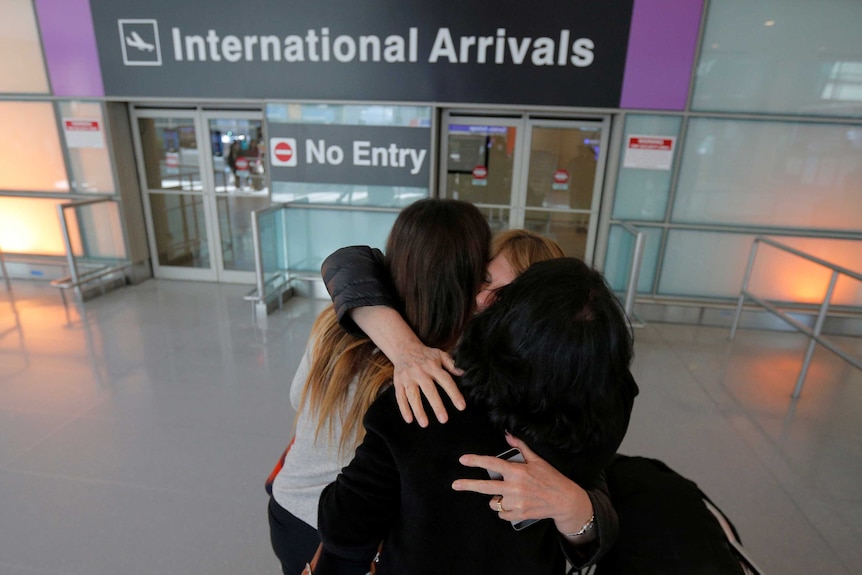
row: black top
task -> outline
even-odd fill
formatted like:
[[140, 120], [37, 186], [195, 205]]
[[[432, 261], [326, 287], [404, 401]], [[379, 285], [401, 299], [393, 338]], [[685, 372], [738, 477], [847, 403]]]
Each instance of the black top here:
[[[314, 574], [365, 574], [380, 542], [384, 541], [377, 573], [381, 575], [463, 574], [490, 573], [500, 574], [561, 574], [564, 570], [564, 549], [570, 552], [572, 564], [583, 565], [583, 559], [564, 540], [551, 520], [543, 520], [517, 532], [508, 521], [501, 520], [488, 504], [490, 496], [469, 492], [455, 492], [450, 485], [457, 478], [488, 479], [485, 470], [461, 466], [457, 459], [465, 453], [496, 455], [508, 449], [503, 432], [495, 428], [478, 406], [469, 405], [465, 412], [457, 411], [445, 397], [450, 418], [445, 425], [432, 420], [428, 429], [406, 424], [400, 417], [393, 388], [389, 388], [370, 408], [365, 419], [366, 435], [353, 460], [321, 495], [319, 511], [319, 530], [325, 548]], [[599, 477], [595, 477], [593, 487], [607, 499], [606, 488]], [[605, 504], [593, 499], [597, 515], [608, 514]]]

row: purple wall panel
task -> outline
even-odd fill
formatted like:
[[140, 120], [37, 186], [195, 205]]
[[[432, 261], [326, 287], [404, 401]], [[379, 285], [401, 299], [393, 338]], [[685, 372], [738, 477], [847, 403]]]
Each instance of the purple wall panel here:
[[635, 0], [632, 19], [620, 107], [634, 109], [681, 110], [685, 109], [703, 6], [703, 0]]
[[54, 95], [73, 97], [99, 97], [104, 95], [104, 91], [95, 37], [91, 15], [89, 0], [37, 0], [35, 2], [48, 71]]

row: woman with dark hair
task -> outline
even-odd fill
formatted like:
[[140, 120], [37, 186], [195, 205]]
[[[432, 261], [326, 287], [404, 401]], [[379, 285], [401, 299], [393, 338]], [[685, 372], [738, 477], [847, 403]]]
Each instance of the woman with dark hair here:
[[569, 546], [560, 543], [583, 536], [581, 525], [543, 520], [518, 532], [487, 509], [505, 513], [505, 501], [451, 489], [454, 481], [465, 475], [477, 480], [487, 479], [483, 471], [463, 468], [457, 461], [464, 452], [494, 455], [507, 449], [506, 431], [521, 438], [528, 447], [570, 479], [588, 488], [599, 483], [600, 472], [611, 459], [624, 436], [636, 389], [628, 370], [632, 355], [632, 342], [625, 314], [599, 274], [578, 260], [564, 258], [537, 263], [500, 292], [495, 302], [470, 322], [454, 358], [464, 372], [459, 382], [468, 407], [465, 411], [450, 410], [450, 420], [444, 425], [433, 422], [426, 430], [406, 424], [398, 414], [394, 389], [389, 387], [369, 409], [365, 419], [366, 435], [353, 460], [320, 497], [319, 526], [324, 548], [314, 574], [341, 573], [364, 574], [383, 540], [377, 574], [561, 573]]
[[[362, 420], [368, 408], [391, 382], [394, 367], [369, 339], [348, 334], [339, 325], [331, 305], [316, 319], [304, 357], [291, 386], [291, 401], [297, 411], [294, 441], [273, 484], [269, 510], [271, 541], [285, 574], [299, 574], [318, 546], [317, 521], [318, 498], [322, 490], [352, 458], [354, 449], [364, 435]], [[418, 201], [404, 209], [396, 220], [388, 239], [383, 262], [399, 300], [405, 319], [420, 339], [428, 345], [447, 350], [453, 347], [472, 313], [473, 302], [483, 277], [490, 234], [488, 224], [478, 209], [471, 204], [454, 200], [427, 199]]]

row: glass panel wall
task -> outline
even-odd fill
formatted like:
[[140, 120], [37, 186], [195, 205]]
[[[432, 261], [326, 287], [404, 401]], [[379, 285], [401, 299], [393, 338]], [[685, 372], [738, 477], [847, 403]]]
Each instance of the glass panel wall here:
[[701, 111], [755, 112], [858, 117], [862, 116], [862, 45], [859, 41], [859, 24], [862, 20], [862, 3], [843, 0], [819, 0], [815, 2], [788, 2], [784, 0], [763, 0], [755, 3], [745, 0], [720, 0], [708, 2], [707, 26], [702, 41], [700, 58], [697, 67], [692, 109]]
[[28, 197], [18, 197], [0, 196], [0, 246], [7, 255], [16, 254], [30, 255], [61, 256], [66, 253], [56, 206], [69, 200]]
[[[625, 118], [623, 157], [618, 172], [613, 217], [617, 219], [639, 221], [662, 221], [665, 216], [671, 186], [673, 163], [663, 163], [662, 152], [669, 154], [666, 150], [648, 150], [638, 158], [640, 138], [653, 138], [660, 137], [673, 138], [673, 149], [669, 152], [673, 162], [682, 121], [680, 117], [673, 116], [630, 115]], [[650, 154], [654, 158], [650, 162]]]
[[[661, 295], [728, 298], [738, 298], [754, 234], [727, 233], [687, 230], [671, 230], [668, 237], [667, 248], [658, 291]], [[831, 274], [830, 270], [769, 246], [760, 245], [749, 291], [767, 299], [788, 302], [815, 304], [821, 302], [826, 291]], [[862, 251], [862, 240], [841, 240], [771, 236], [774, 240], [836, 264], [856, 270], [860, 268], [859, 255]], [[862, 284], [845, 278], [837, 286], [832, 301], [835, 305], [862, 306]]]
[[53, 104], [49, 102], [28, 102], [0, 101], [0, 124], [8, 136], [0, 139], [0, 190], [24, 192], [45, 192], [49, 193], [68, 192], [70, 188], [58, 132], [58, 126]]
[[[648, 234], [647, 248], [638, 288], [642, 295], [731, 302], [739, 293], [752, 239], [762, 234], [854, 270], [862, 272], [862, 136], [862, 49], [857, 28], [862, 18], [862, 3], [839, 0], [808, 2], [710, 0], [706, 16], [689, 109], [679, 114], [625, 114], [624, 138], [618, 151], [619, 167], [604, 267], [616, 289], [627, 265], [628, 245], [614, 225], [626, 220]], [[773, 300], [806, 304], [820, 301], [828, 274], [803, 260], [763, 248], [759, 252], [753, 291]], [[662, 168], [632, 165], [630, 139], [639, 134], [676, 138], [676, 147]], [[858, 282], [841, 279], [835, 301], [838, 305], [861, 306]]]
[[[627, 287], [632, 261], [634, 255], [635, 237], [621, 226], [613, 225], [610, 229], [608, 241], [608, 256], [604, 273], [607, 280], [612, 289], [619, 292], [625, 291]], [[642, 263], [639, 275], [637, 289], [637, 293], [652, 293], [662, 235], [662, 228], [649, 227], [640, 225], [637, 229], [645, 234], [645, 239]]]
[[693, 222], [832, 230], [862, 230], [862, 209], [857, 209], [862, 190], [862, 126], [693, 118], [689, 123], [673, 216], [673, 222]]
[[0, 56], [0, 93], [33, 94], [47, 94], [49, 90], [47, 75], [45, 70], [43, 53], [32, 0], [2, 0], [2, 17], [0, 21]]
[[106, 144], [105, 124], [102, 111], [102, 103], [73, 101], [59, 103], [62, 128], [70, 164], [72, 190], [77, 193], [98, 193], [111, 194], [115, 192], [110, 153]]

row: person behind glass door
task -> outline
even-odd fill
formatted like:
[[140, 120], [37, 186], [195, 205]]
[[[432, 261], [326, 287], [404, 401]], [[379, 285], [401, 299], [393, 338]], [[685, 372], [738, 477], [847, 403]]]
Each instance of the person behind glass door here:
[[[365, 434], [361, 422], [368, 407], [391, 382], [393, 366], [368, 338], [351, 336], [341, 328], [331, 305], [316, 319], [305, 354], [291, 386], [291, 401], [296, 409], [295, 440], [272, 486], [273, 496], [268, 509], [272, 545], [286, 575], [298, 574], [314, 554], [319, 543], [317, 531], [317, 509], [320, 492], [352, 458], [354, 449]], [[400, 213], [389, 236], [383, 263], [401, 303], [405, 318], [420, 339], [429, 345], [451, 350], [473, 312], [473, 303], [483, 277], [491, 233], [487, 223], [479, 210], [471, 204], [454, 200], [425, 199], [413, 203]]]
[[239, 141], [235, 139], [231, 142], [227, 159], [227, 162], [234, 179], [234, 185], [237, 190], [241, 189], [242, 185], [241, 186], [240, 178], [237, 172], [237, 160], [241, 154], [241, 146]]

